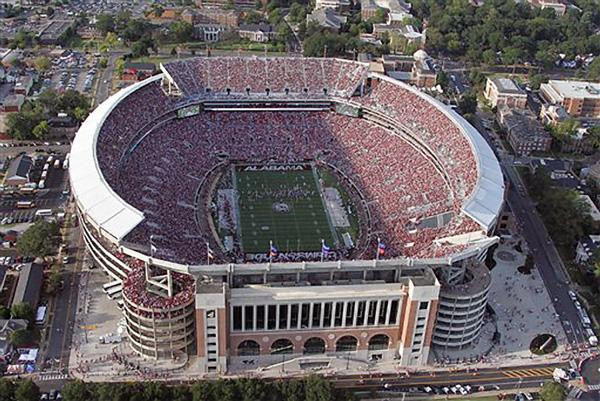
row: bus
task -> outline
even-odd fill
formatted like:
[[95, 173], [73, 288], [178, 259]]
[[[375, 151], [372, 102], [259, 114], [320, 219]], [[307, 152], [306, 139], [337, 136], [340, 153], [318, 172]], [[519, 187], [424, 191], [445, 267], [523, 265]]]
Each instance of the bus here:
[[52, 214], [52, 210], [50, 209], [40, 209], [35, 212], [35, 216], [38, 217], [44, 217], [51, 216]]
[[16, 208], [19, 209], [27, 209], [35, 207], [35, 203], [31, 201], [18, 201], [16, 204]]

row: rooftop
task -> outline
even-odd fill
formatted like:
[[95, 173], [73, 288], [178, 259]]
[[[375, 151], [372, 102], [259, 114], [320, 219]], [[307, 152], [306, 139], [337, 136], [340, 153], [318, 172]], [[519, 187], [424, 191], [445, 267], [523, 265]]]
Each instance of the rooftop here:
[[525, 95], [525, 92], [520, 88], [516, 84], [513, 80], [506, 78], [493, 78], [492, 81], [497, 88], [499, 92], [506, 93], [517, 94], [521, 94]]
[[595, 99], [600, 99], [600, 85], [599, 83], [583, 81], [571, 81], [551, 80], [546, 84], [550, 86], [563, 97], [567, 98], [588, 99], [592, 98]]
[[43, 279], [43, 273], [42, 266], [36, 264], [28, 263], [23, 266], [23, 267], [19, 274], [19, 278], [17, 284], [13, 299], [12, 304], [26, 303], [33, 307], [37, 306], [37, 302], [38, 302]]

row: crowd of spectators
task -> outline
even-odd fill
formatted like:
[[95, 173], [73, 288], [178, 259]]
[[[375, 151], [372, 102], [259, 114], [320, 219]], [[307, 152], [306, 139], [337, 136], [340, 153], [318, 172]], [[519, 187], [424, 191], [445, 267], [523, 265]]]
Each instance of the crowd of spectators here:
[[[144, 213], [145, 220], [126, 236], [127, 241], [149, 247], [153, 236], [155, 257], [180, 263], [197, 264], [206, 262], [207, 243], [218, 250], [208, 226], [199, 224], [197, 210], [203, 207], [198, 198], [198, 189], [208, 174], [225, 159], [233, 161], [290, 163], [317, 159], [336, 168], [352, 182], [368, 205], [370, 218], [368, 230], [371, 247], [376, 247], [375, 238], [380, 237], [385, 243], [387, 256], [402, 255], [416, 257], [444, 256], [460, 250], [460, 246], [434, 243], [434, 239], [478, 230], [479, 226], [460, 212], [460, 207], [473, 191], [477, 180], [476, 165], [470, 144], [450, 119], [428, 101], [406, 89], [385, 81], [373, 80], [371, 90], [363, 96], [353, 96], [351, 101], [386, 114], [410, 128], [413, 135], [433, 152], [448, 174], [449, 183], [429, 159], [394, 132], [367, 120], [324, 111], [223, 112], [205, 111], [196, 116], [176, 118], [175, 109], [186, 102], [164, 93], [158, 81], [148, 84], [120, 102], [106, 119], [97, 142], [97, 160], [107, 182], [124, 200]], [[257, 90], [265, 84], [273, 88], [322, 92], [322, 86], [331, 85], [330, 92], [352, 94], [366, 72], [363, 64], [331, 59], [255, 58], [213, 58], [193, 59], [164, 65], [171, 76], [190, 95], [210, 88], [212, 92], [245, 89]], [[443, 213], [451, 213], [452, 217], [447, 225], [430, 228], [419, 227], [420, 220]], [[242, 255], [241, 250], [234, 248], [233, 254]]]
[[379, 81], [373, 80], [371, 91], [364, 96], [351, 99], [367, 107], [378, 110], [402, 122], [404, 126], [408, 126], [415, 135], [435, 153], [449, 175], [457, 201], [461, 202], [471, 194], [477, 182], [476, 165], [472, 149], [469, 142], [454, 123], [431, 102], [397, 85], [383, 80]]
[[369, 67], [365, 64], [329, 58], [275, 58], [253, 57], [208, 57], [172, 62], [164, 65], [171, 78], [186, 96], [193, 97], [221, 96], [225, 94], [279, 94], [320, 96], [333, 95], [343, 97], [351, 96], [366, 76]]

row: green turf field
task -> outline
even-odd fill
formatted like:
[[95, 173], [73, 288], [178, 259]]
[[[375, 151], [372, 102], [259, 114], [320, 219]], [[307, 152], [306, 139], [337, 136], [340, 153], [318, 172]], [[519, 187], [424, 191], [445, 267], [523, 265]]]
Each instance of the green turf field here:
[[270, 240], [280, 252], [299, 252], [321, 251], [321, 238], [333, 249], [332, 234], [324, 208], [312, 170], [288, 171], [242, 171], [239, 167], [236, 172], [236, 185], [239, 196], [239, 204], [242, 241], [244, 253], [268, 253]]

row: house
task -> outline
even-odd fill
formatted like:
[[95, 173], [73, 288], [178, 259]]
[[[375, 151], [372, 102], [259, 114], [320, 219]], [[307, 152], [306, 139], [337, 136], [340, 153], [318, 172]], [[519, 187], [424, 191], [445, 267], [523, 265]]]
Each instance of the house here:
[[14, 89], [13, 89], [15, 94], [20, 94], [25, 96], [29, 95], [29, 94], [34, 83], [33, 77], [29, 75], [25, 75], [23, 76], [19, 76], [15, 84]]
[[579, 128], [575, 130], [574, 134], [568, 137], [565, 141], [561, 142], [560, 147], [561, 151], [564, 152], [580, 154], [586, 154], [588, 155], [594, 153], [596, 149], [595, 148], [590, 136], [587, 128]]
[[517, 85], [513, 80], [506, 78], [487, 78], [484, 94], [485, 98], [489, 101], [492, 107], [506, 106], [521, 109], [525, 109], [527, 102], [527, 93]]
[[157, 70], [155, 64], [151, 63], [131, 62], [127, 62], [124, 67], [123, 72], [121, 79], [127, 81], [141, 81], [155, 74]]
[[275, 38], [276, 37], [276, 33], [273, 27], [270, 25], [262, 23], [257, 24], [241, 24], [239, 27], [238, 33], [241, 38], [247, 39], [253, 42], [264, 43]]
[[575, 257], [575, 263], [582, 264], [588, 261], [592, 256], [600, 247], [600, 235], [587, 235], [580, 239], [577, 244], [576, 248]]
[[497, 119], [499, 124], [505, 131], [509, 142], [516, 153], [522, 155], [528, 155], [535, 151], [544, 152], [549, 151], [552, 143], [552, 137], [544, 128], [541, 123], [536, 120], [535, 116], [529, 114], [524, 111], [519, 111], [515, 109], [511, 109], [506, 106], [500, 106], [497, 112]]
[[0, 107], [0, 112], [5, 113], [19, 112], [25, 101], [25, 96], [21, 94], [9, 94], [4, 98]]
[[29, 176], [33, 163], [31, 157], [25, 155], [21, 155], [16, 158], [12, 160], [7, 170], [4, 180], [4, 185], [14, 187], [25, 184], [29, 182]]
[[236, 10], [227, 10], [211, 8], [202, 8], [189, 13], [183, 13], [181, 17], [193, 25], [200, 24], [215, 24], [233, 28], [237, 27], [241, 21], [241, 13]]
[[595, 204], [592, 200], [589, 195], [581, 194], [580, 193], [579, 198], [579, 199], [583, 201], [589, 208], [589, 214], [592, 221], [596, 224], [600, 223], [600, 212]]
[[26, 330], [28, 327], [28, 322], [23, 319], [0, 319], [0, 359], [6, 360], [6, 359], [13, 351], [13, 347], [12, 343], [10, 339], [13, 332], [21, 330]]
[[32, 263], [26, 263], [21, 269], [11, 305], [11, 306], [16, 304], [25, 303], [34, 308], [36, 307], [39, 301], [40, 293], [43, 281], [43, 269], [41, 265]]
[[343, 24], [347, 23], [347, 17], [341, 15], [331, 8], [319, 8], [321, 9], [316, 9], [311, 13], [307, 15], [307, 23], [314, 22], [320, 26], [334, 31], [339, 31]]

